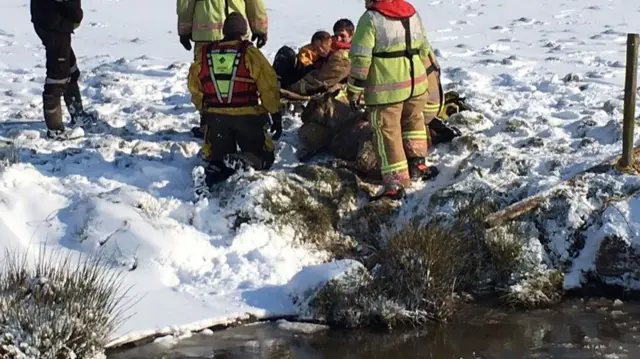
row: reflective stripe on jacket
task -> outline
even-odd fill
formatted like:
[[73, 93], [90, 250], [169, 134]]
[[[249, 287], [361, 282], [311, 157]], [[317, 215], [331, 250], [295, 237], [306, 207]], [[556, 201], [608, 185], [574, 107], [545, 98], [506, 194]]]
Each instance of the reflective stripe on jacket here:
[[204, 64], [198, 76], [204, 89], [203, 106], [207, 108], [238, 107], [254, 106], [258, 105], [258, 90], [255, 81], [251, 78], [244, 59], [246, 50], [251, 43], [247, 41], [237, 42], [214, 42], [203, 47], [201, 63]]
[[428, 60], [425, 65], [427, 69], [429, 96], [423, 112], [426, 120], [429, 120], [439, 116], [440, 112], [444, 109], [444, 94], [441, 82], [441, 70], [432, 50], [428, 55]]

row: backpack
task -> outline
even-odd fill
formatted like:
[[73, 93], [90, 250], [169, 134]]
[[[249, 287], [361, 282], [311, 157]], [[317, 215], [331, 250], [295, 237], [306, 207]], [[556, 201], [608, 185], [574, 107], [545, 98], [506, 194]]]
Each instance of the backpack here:
[[296, 77], [297, 73], [296, 68], [297, 58], [297, 54], [291, 47], [284, 45], [276, 53], [272, 67], [273, 67], [279, 79], [281, 88], [286, 88], [297, 81]]

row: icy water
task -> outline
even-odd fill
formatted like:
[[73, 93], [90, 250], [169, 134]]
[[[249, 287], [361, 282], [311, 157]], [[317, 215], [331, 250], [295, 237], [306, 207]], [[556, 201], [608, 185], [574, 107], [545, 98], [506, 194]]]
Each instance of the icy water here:
[[323, 327], [281, 321], [273, 323], [256, 324], [203, 335], [198, 334], [179, 341], [168, 338], [162, 338], [153, 343], [123, 352], [109, 354], [108, 359], [159, 358], [299, 358], [303, 359], [330, 358], [361, 358], [365, 359], [422, 358], [452, 359], [469, 358], [609, 358], [640, 358], [640, 304], [616, 302], [607, 299], [569, 301], [555, 309], [524, 312], [512, 312], [477, 308], [466, 311], [463, 316], [446, 327], [400, 333], [379, 333], [329, 330]]

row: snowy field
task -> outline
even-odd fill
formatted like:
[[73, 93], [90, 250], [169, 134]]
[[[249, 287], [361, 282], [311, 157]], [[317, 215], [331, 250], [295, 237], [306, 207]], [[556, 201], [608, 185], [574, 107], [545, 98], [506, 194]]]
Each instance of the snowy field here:
[[[126, 281], [134, 286], [132, 294], [139, 298], [128, 320], [113, 339], [116, 344], [156, 332], [198, 329], [249, 313], [260, 316], [295, 312], [287, 293], [347, 268], [344, 261], [310, 269], [294, 278], [302, 269], [325, 262], [325, 253], [310, 251], [293, 244], [291, 233], [282, 233], [263, 224], [242, 225], [237, 231], [232, 230], [232, 214], [239, 209], [252, 210], [251, 199], [263, 189], [256, 185], [247, 189], [247, 196], [221, 206], [215, 199], [207, 204], [191, 204], [191, 169], [197, 161], [198, 144], [188, 130], [199, 121], [186, 89], [186, 77], [192, 54], [183, 49], [176, 34], [175, 2], [143, 0], [94, 0], [85, 3], [85, 20], [72, 40], [83, 75], [80, 83], [86, 107], [96, 110], [105, 123], [86, 130], [86, 138], [64, 143], [45, 140], [41, 111], [41, 92], [45, 77], [43, 49], [30, 23], [28, 2], [16, 0], [3, 0], [0, 6], [0, 135], [16, 141], [20, 163], [0, 172], [0, 247], [26, 248], [44, 243], [70, 251], [89, 251], [99, 247], [115, 252], [117, 262], [128, 271]], [[488, 157], [473, 162], [484, 173], [483, 180], [497, 187], [516, 178], [527, 183], [530, 195], [547, 188], [615, 154], [621, 149], [621, 128], [626, 32], [640, 32], [640, 3], [636, 0], [574, 0], [556, 1], [470, 0], [444, 0], [436, 1], [414, 1], [424, 20], [444, 71], [443, 80], [447, 87], [460, 91], [487, 120], [463, 130], [474, 131]], [[363, 10], [362, 0], [327, 0], [316, 2], [266, 0], [269, 11], [269, 43], [263, 50], [270, 60], [281, 45], [303, 46], [317, 29], [329, 30], [337, 18], [348, 17], [355, 23]], [[429, 155], [442, 172], [438, 180], [413, 193], [412, 207], [425, 202], [423, 195], [454, 180], [454, 172], [469, 153], [441, 146]], [[600, 231], [627, 232], [629, 238], [637, 238], [640, 199], [633, 199], [620, 208], [627, 220], [611, 219], [612, 224]], [[276, 171], [285, 171], [295, 164], [297, 123], [295, 119], [278, 145]], [[526, 168], [508, 178], [491, 170], [496, 156], [506, 154]], [[594, 261], [587, 250], [579, 269], [585, 269]], [[567, 277], [567, 286], [580, 284], [575, 275]], [[575, 81], [562, 81], [569, 72], [579, 75]], [[604, 216], [615, 217], [620, 213], [610, 210]]]

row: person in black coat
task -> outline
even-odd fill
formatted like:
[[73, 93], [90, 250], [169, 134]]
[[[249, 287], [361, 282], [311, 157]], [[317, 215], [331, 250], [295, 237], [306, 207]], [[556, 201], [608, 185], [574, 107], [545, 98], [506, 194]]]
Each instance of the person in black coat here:
[[43, 103], [44, 117], [47, 128], [47, 137], [54, 139], [67, 139], [72, 132], [65, 129], [62, 119], [61, 98], [62, 96], [71, 116], [71, 126], [81, 125], [89, 117], [83, 108], [78, 82], [80, 74], [76, 61], [76, 57], [71, 45], [71, 35], [80, 24], [83, 19], [83, 12], [80, 0], [31, 0], [30, 8], [31, 12], [31, 19], [36, 33], [44, 45], [46, 53], [46, 77], [43, 94]]

